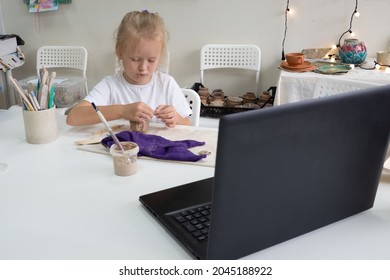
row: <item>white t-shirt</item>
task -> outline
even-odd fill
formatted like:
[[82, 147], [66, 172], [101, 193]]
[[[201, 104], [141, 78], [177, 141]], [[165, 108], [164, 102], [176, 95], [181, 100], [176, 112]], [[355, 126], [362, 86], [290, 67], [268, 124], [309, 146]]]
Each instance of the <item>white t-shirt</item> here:
[[[97, 106], [101, 106], [117, 104], [127, 104], [137, 102], [143, 102], [149, 105], [154, 110], [160, 105], [170, 105], [174, 107], [178, 114], [184, 117], [188, 117], [192, 112], [184, 96], [182, 91], [176, 81], [168, 74], [160, 72], [155, 72], [152, 77], [149, 83], [145, 85], [134, 85], [127, 82], [123, 76], [123, 71], [115, 75], [106, 77], [97, 84], [84, 99], [90, 103], [94, 102]], [[157, 121], [155, 117], [151, 121]]]

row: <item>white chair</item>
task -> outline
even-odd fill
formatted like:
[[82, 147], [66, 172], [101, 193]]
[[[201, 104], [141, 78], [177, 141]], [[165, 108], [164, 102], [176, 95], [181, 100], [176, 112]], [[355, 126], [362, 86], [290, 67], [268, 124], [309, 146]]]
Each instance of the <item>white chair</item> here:
[[192, 110], [192, 115], [191, 113], [190, 118], [192, 126], [199, 126], [201, 104], [201, 101], [199, 95], [194, 90], [190, 89], [182, 88], [183, 93], [189, 105]]
[[201, 47], [200, 70], [200, 82], [204, 85], [204, 71], [210, 69], [218, 69], [229, 68], [244, 69], [256, 71], [256, 77], [255, 94], [258, 95], [259, 81], [261, 61], [261, 51], [259, 47], [255, 45], [247, 45], [225, 44], [208, 44]]
[[39, 74], [41, 67], [50, 68], [60, 68], [74, 70], [81, 73], [81, 75], [78, 73], [83, 78], [85, 82], [85, 94], [88, 94], [88, 89], [86, 73], [87, 67], [87, 61], [88, 53], [86, 48], [81, 46], [43, 46], [38, 49], [37, 54], [36, 70], [39, 78]]
[[365, 82], [352, 80], [343, 80], [335, 78], [328, 78], [324, 77], [324, 78], [319, 79], [317, 83], [314, 92], [314, 98], [324, 97], [336, 94], [349, 92], [357, 90], [371, 87], [379, 85], [374, 83], [369, 82]]

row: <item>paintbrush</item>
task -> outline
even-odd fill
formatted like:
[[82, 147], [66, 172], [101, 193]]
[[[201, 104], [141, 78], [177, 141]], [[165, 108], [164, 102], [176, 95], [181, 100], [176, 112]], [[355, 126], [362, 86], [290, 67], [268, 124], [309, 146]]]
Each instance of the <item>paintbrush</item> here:
[[97, 113], [100, 119], [105, 126], [109, 133], [113, 139], [118, 148], [120, 148], [121, 151], [124, 152], [124, 148], [123, 147], [120, 143], [118, 139], [107, 122], [103, 115], [100, 111], [98, 107], [92, 102], [93, 103], [91, 103], [93, 107]]
[[9, 79], [9, 80], [17, 92], [20, 96], [26, 106], [29, 111], [33, 111], [35, 110], [33, 106], [30, 102], [23, 89], [19, 84], [14, 78], [10, 76]]

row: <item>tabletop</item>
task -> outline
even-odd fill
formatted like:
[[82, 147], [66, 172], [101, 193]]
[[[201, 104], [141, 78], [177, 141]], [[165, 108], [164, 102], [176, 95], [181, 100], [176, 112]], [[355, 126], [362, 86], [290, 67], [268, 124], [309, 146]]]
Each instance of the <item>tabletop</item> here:
[[[85, 138], [95, 131], [102, 129], [101, 125], [86, 127], [70, 127], [65, 124], [65, 116], [58, 115], [60, 137], [53, 143], [40, 145], [28, 144], [25, 138], [21, 110], [0, 110], [0, 123], [1, 137], [0, 162], [7, 166], [0, 173], [0, 260], [28, 260], [89, 259], [94, 260], [129, 259], [192, 259], [191, 255], [150, 215], [138, 200], [139, 195], [214, 176], [214, 167], [209, 167], [154, 160], [138, 160], [138, 173], [132, 176], [122, 177], [114, 175], [111, 156], [78, 150], [73, 141]], [[362, 213], [246, 257], [244, 259], [390, 259], [390, 173], [383, 171], [374, 207]], [[214, 128], [192, 128], [201, 130]]]
[[[277, 91], [275, 99], [275, 105], [279, 105], [313, 98], [316, 94], [316, 90], [320, 82], [325, 79], [331, 84], [332, 82], [336, 84], [356, 82], [362, 85], [366, 84], [370, 86], [390, 84], [390, 73], [379, 69], [368, 70], [356, 67], [344, 74], [336, 75], [330, 75], [313, 72], [295, 72], [280, 70], [280, 74], [278, 82]], [[373, 59], [367, 59], [367, 63], [361, 67], [369, 69], [373, 68]]]

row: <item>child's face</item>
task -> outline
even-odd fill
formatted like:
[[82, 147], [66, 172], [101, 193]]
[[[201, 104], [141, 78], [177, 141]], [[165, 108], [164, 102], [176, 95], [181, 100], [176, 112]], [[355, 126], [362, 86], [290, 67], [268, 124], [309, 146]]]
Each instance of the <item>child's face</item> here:
[[161, 45], [159, 41], [155, 40], [141, 39], [137, 47], [133, 50], [126, 46], [121, 57], [122, 61], [124, 70], [124, 77], [126, 80], [128, 82], [135, 85], [142, 85], [147, 84], [150, 80], [153, 74], [157, 69], [161, 51]]

